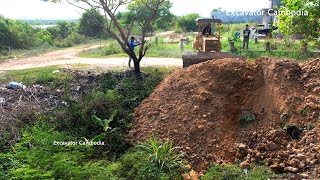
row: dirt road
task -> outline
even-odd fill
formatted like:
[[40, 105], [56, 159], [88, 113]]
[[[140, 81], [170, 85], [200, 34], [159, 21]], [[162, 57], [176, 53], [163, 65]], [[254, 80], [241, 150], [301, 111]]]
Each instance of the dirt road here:
[[[35, 57], [24, 58], [20, 59], [5, 61], [0, 63], [0, 71], [15, 70], [19, 70], [40, 67], [52, 66], [57, 65], [62, 66], [77, 65], [81, 65], [85, 64], [90, 65], [94, 67], [106, 67], [104, 68], [113, 67], [127, 67], [128, 57], [102, 58], [85, 58], [77, 57], [77, 54], [85, 50], [98, 47], [100, 46], [98, 45], [87, 46], [83, 46], [67, 48], [66, 49], [49, 52]], [[182, 60], [178, 58], [151, 58], [145, 57], [141, 62], [141, 66], [173, 66], [182, 67]]]

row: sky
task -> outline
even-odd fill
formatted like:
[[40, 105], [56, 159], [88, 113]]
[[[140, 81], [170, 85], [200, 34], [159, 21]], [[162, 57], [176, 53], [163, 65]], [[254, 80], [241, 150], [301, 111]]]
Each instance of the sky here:
[[[46, 2], [39, 0], [0, 0], [0, 14], [7, 18], [16, 19], [76, 19], [80, 18], [83, 11], [66, 3], [52, 3]], [[190, 13], [199, 13], [203, 17], [210, 17], [211, 9], [217, 8], [221, 8], [227, 10], [254, 10], [268, 7], [269, 0], [248, 0], [244, 1], [234, 0], [171, 0], [173, 7], [171, 8], [171, 12], [176, 15], [184, 15]]]

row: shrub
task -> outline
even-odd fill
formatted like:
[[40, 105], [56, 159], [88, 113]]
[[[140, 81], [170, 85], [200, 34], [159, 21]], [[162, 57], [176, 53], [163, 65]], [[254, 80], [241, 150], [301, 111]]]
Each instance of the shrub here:
[[65, 39], [68, 41], [72, 42], [74, 44], [79, 44], [86, 43], [88, 40], [88, 38], [85, 38], [87, 37], [76, 32], [72, 32], [71, 35], [70, 35]]
[[148, 160], [153, 163], [157, 164], [158, 168], [162, 169], [163, 170], [169, 171], [173, 169], [176, 169], [183, 166], [184, 160], [182, 159], [183, 155], [176, 152], [176, 148], [174, 148], [172, 142], [164, 142], [162, 143], [155, 139], [150, 139], [150, 140], [143, 144], [136, 147], [143, 149], [142, 150], [143, 152], [148, 155]]
[[196, 24], [196, 19], [200, 17], [199, 14], [195, 13], [191, 13], [193, 14], [189, 14], [179, 17], [178, 18], [176, 22], [176, 28], [174, 28], [178, 31], [182, 31], [181, 30], [185, 32], [193, 32], [198, 30], [198, 26]]
[[256, 117], [257, 118], [255, 114], [251, 112], [247, 111], [245, 111], [241, 113], [240, 118], [240, 122], [241, 124], [245, 124], [250, 123], [256, 121]]
[[112, 55], [117, 54], [123, 53], [123, 51], [119, 44], [117, 42], [113, 41], [109, 43], [108, 43], [106, 47], [103, 49], [101, 54], [104, 56]]
[[[180, 165], [183, 161], [180, 155], [176, 153], [170, 153], [174, 151], [174, 149], [170, 144], [172, 143], [161, 143], [157, 141], [153, 140], [153, 142], [149, 141], [130, 150], [120, 159], [122, 165], [122, 169], [120, 175], [127, 179], [138, 179], [145, 180], [149, 179], [158, 180], [163, 180], [182, 179]], [[145, 149], [151, 146], [157, 147], [159, 149], [154, 151]], [[162, 153], [158, 158], [156, 153]]]
[[53, 37], [50, 33], [50, 32], [45, 29], [41, 29], [36, 33], [34, 34], [35, 42], [37, 46], [41, 46], [46, 44], [48, 45], [52, 45], [53, 43]]
[[70, 47], [74, 45], [73, 44], [71, 40], [67, 39], [58, 39], [54, 41], [54, 45], [57, 47], [62, 48]]

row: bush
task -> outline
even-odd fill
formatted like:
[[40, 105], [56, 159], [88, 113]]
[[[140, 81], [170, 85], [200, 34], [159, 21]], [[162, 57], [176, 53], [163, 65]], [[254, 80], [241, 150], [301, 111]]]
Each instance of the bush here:
[[79, 44], [86, 43], [88, 40], [88, 38], [85, 38], [87, 37], [76, 32], [72, 32], [71, 35], [70, 34], [67, 38], [67, 41], [70, 41], [74, 44]]
[[123, 53], [123, 51], [119, 44], [117, 42], [113, 41], [108, 44], [107, 45], [102, 51], [102, 55], [104, 56], [118, 54]]
[[195, 13], [191, 13], [193, 14], [189, 14], [179, 17], [178, 18], [176, 24], [176, 31], [191, 32], [199, 31], [198, 30], [198, 26], [196, 24], [196, 19], [200, 17], [199, 14]]
[[41, 29], [36, 33], [34, 34], [35, 40], [35, 42], [37, 46], [48, 45], [53, 45], [53, 37], [50, 32], [45, 29]]
[[[149, 179], [157, 180], [161, 180], [182, 179], [180, 164], [181, 166], [183, 161], [180, 154], [175, 152], [173, 147], [171, 143], [167, 142], [165, 143], [161, 143], [157, 141], [153, 140], [147, 142], [132, 149], [125, 154], [120, 160], [122, 167], [120, 174], [120, 176], [126, 179], [148, 180]], [[150, 150], [146, 150], [152, 147], [156, 149]], [[158, 158], [157, 155], [161, 155]]]
[[172, 142], [164, 142], [162, 143], [155, 139], [151, 139], [145, 143], [136, 147], [140, 148], [148, 157], [148, 160], [153, 163], [157, 164], [158, 168], [162, 170], [169, 171], [176, 169], [177, 169], [183, 166], [184, 160], [182, 159], [183, 155], [176, 152], [176, 148], [173, 148], [173, 146]]
[[71, 40], [67, 39], [58, 39], [54, 41], [54, 45], [57, 47], [62, 48], [70, 47], [73, 46], [73, 42]]

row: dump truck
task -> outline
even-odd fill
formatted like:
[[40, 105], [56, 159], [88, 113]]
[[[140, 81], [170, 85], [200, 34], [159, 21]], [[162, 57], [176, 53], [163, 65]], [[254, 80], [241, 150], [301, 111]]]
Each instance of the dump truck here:
[[[222, 21], [219, 19], [214, 19], [214, 17], [210, 18], [200, 18], [196, 20], [196, 24], [198, 25], [199, 29], [197, 34], [195, 35], [194, 40], [192, 45], [193, 47], [197, 52], [195, 53], [188, 53], [182, 56], [183, 63], [183, 67], [187, 67], [191, 65], [196, 64], [210, 60], [228, 58], [239, 58], [243, 59], [243, 57], [235, 56], [226, 52], [221, 52], [222, 47], [221, 42], [221, 29]], [[208, 24], [211, 24], [211, 32], [206, 34], [202, 31], [203, 27], [208, 26]]]

